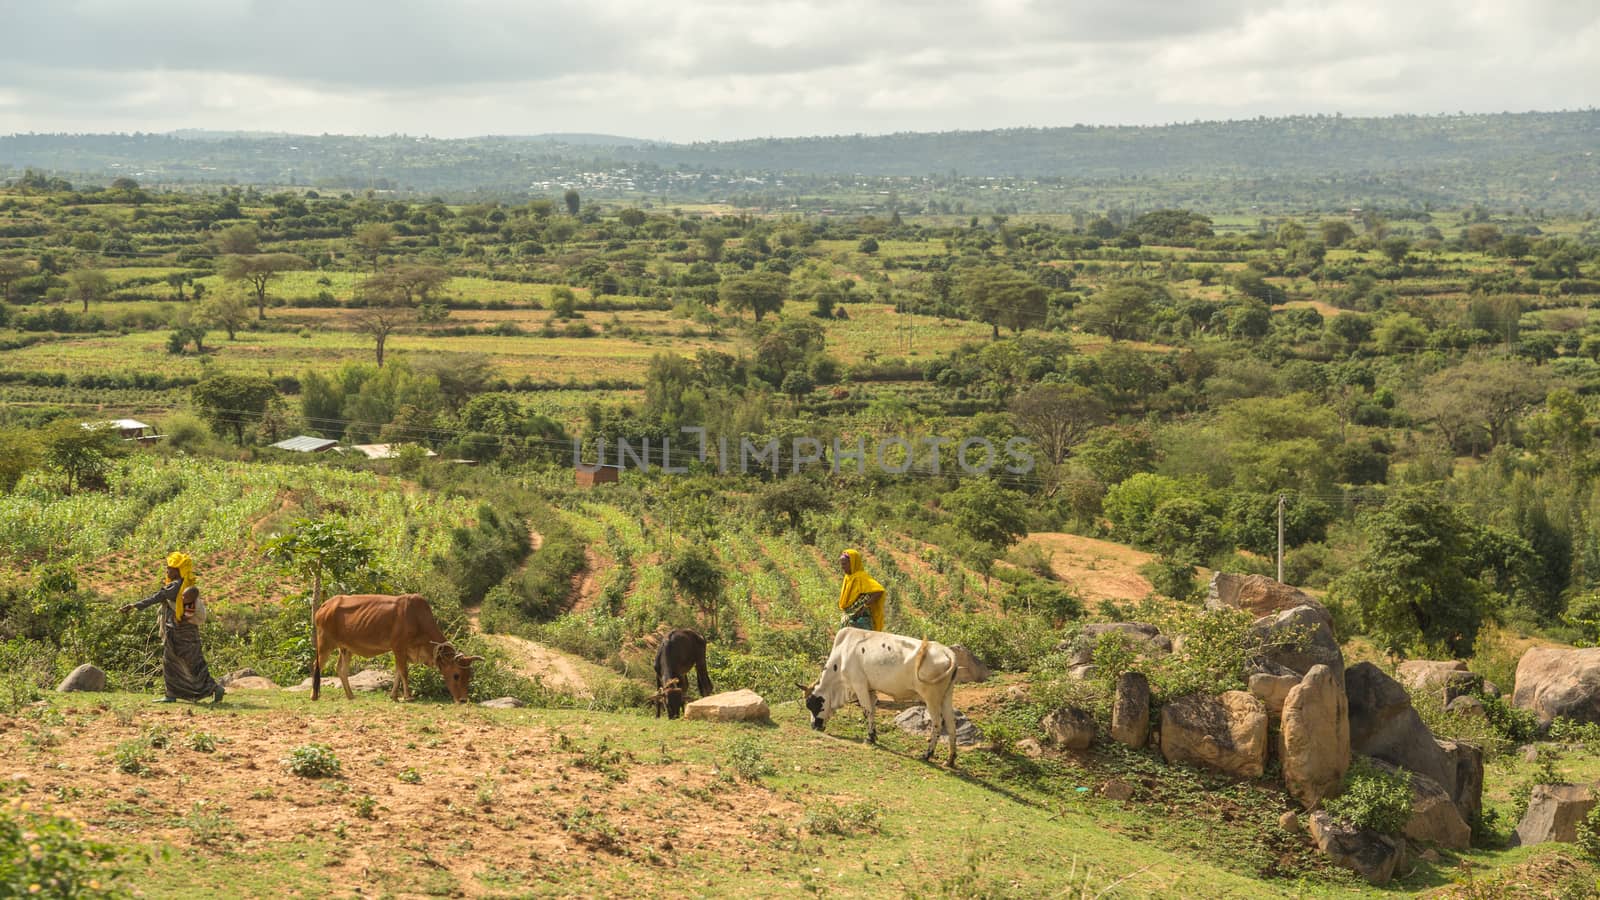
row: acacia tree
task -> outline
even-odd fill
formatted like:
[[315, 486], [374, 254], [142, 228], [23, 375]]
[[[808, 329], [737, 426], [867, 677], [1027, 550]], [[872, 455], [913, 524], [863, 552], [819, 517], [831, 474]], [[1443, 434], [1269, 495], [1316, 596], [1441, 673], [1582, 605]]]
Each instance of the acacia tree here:
[[724, 279], [717, 288], [720, 302], [737, 313], [741, 313], [747, 309], [752, 311], [757, 322], [767, 313], [780, 311], [788, 295], [789, 285], [789, 276], [776, 272], [753, 272]]
[[208, 377], [191, 388], [191, 397], [215, 431], [232, 430], [238, 444], [243, 445], [244, 425], [259, 421], [270, 403], [277, 395], [276, 386], [265, 378], [223, 374]]
[[378, 262], [383, 251], [395, 237], [394, 229], [388, 223], [375, 222], [360, 225], [353, 231], [352, 242], [358, 251], [370, 264], [374, 273], [378, 272]]
[[242, 282], [249, 286], [255, 297], [259, 318], [264, 320], [267, 291], [271, 281], [283, 272], [307, 266], [306, 260], [292, 254], [280, 253], [240, 255], [228, 256], [224, 263], [221, 273], [224, 279], [231, 282]]
[[961, 295], [970, 315], [992, 327], [994, 340], [999, 338], [1001, 326], [1019, 332], [1031, 325], [1041, 325], [1046, 315], [1048, 294], [1042, 285], [1027, 276], [1002, 266], [990, 266], [968, 272], [961, 280]]
[[42, 433], [43, 459], [47, 465], [61, 472], [66, 478], [66, 492], [70, 494], [79, 487], [100, 483], [112, 461], [126, 453], [126, 446], [117, 430], [108, 426], [87, 427], [71, 419], [62, 419], [51, 424]]
[[384, 365], [387, 339], [395, 330], [417, 318], [416, 303], [426, 304], [430, 294], [448, 281], [449, 275], [442, 267], [406, 264], [366, 278], [357, 288], [357, 296], [367, 304], [354, 320], [358, 329], [374, 339], [376, 365]]
[[259, 252], [260, 234], [258, 228], [252, 224], [241, 224], [224, 229], [216, 234], [215, 246], [219, 252], [226, 255], [253, 255]]
[[1104, 404], [1096, 393], [1082, 385], [1070, 383], [1039, 383], [1014, 399], [1010, 405], [1010, 411], [1020, 430], [1038, 446], [1051, 464], [1058, 465], [1064, 461], [1071, 449], [1083, 440], [1090, 430], [1100, 424], [1105, 418]]
[[1168, 297], [1164, 288], [1147, 282], [1131, 281], [1114, 284], [1098, 292], [1077, 307], [1076, 316], [1081, 325], [1088, 331], [1105, 335], [1113, 341], [1135, 338], [1142, 335], [1148, 323], [1154, 305]]
[[110, 281], [105, 272], [94, 268], [80, 268], [67, 274], [68, 290], [69, 296], [82, 302], [82, 311], [87, 313], [91, 302], [98, 301], [110, 291]]
[[204, 301], [200, 309], [200, 321], [221, 328], [226, 332], [228, 341], [236, 341], [236, 333], [248, 324], [249, 314], [248, 303], [244, 297], [233, 291], [218, 291]]
[[32, 267], [28, 261], [20, 257], [12, 256], [0, 257], [0, 300], [12, 300], [13, 284], [32, 273]]

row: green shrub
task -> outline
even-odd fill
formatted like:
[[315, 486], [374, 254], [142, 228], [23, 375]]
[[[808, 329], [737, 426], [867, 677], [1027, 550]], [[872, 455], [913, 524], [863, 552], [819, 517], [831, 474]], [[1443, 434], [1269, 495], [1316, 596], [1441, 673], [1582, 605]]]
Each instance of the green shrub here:
[[404, 783], [411, 784], [419, 784], [423, 780], [421, 775], [414, 767], [408, 767], [401, 770], [397, 775], [398, 780]]
[[1529, 807], [1533, 787], [1540, 784], [1551, 784], [1560, 783], [1564, 780], [1556, 765], [1559, 760], [1559, 754], [1552, 748], [1545, 746], [1537, 746], [1534, 769], [1510, 788], [1510, 794], [1513, 806], [1511, 820], [1520, 822]]
[[33, 811], [17, 798], [0, 807], [0, 897], [14, 897], [93, 898], [118, 896], [116, 853], [110, 846], [83, 839], [76, 823]]
[[1600, 803], [1591, 808], [1577, 828], [1576, 844], [1581, 854], [1591, 862], [1600, 863]]
[[807, 811], [803, 820], [803, 827], [813, 835], [830, 834], [849, 837], [880, 833], [882, 826], [882, 807], [870, 800], [864, 800], [843, 806], [826, 800], [819, 806]]
[[742, 780], [752, 782], [759, 781], [762, 777], [774, 774], [775, 768], [765, 755], [765, 742], [752, 735], [739, 735], [729, 742], [727, 749], [727, 764], [737, 777]]
[[138, 775], [149, 774], [149, 762], [155, 757], [148, 741], [144, 737], [125, 741], [118, 744], [112, 757], [119, 771], [128, 774]]
[[337, 775], [341, 768], [341, 763], [330, 747], [320, 744], [309, 744], [294, 748], [283, 762], [292, 774], [307, 778], [330, 777]]
[[1349, 825], [1388, 834], [1398, 834], [1404, 827], [1411, 814], [1412, 791], [1408, 778], [1401, 774], [1380, 769], [1365, 758], [1360, 758], [1352, 765], [1345, 778], [1343, 792], [1337, 797], [1325, 801], [1324, 807], [1330, 815]]

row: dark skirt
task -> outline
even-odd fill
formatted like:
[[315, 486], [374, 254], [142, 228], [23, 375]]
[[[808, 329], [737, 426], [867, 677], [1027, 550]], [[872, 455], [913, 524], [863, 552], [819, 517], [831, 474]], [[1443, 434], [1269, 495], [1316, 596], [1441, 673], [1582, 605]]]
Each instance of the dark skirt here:
[[192, 623], [170, 625], [165, 629], [163, 663], [163, 672], [167, 695], [179, 699], [198, 700], [213, 697], [218, 686], [211, 676], [203, 655], [199, 627]]

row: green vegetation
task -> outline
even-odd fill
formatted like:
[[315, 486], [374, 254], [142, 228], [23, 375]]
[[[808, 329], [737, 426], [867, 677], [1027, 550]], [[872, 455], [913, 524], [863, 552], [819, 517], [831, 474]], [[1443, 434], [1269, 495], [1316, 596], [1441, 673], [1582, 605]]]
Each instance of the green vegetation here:
[[1340, 795], [1327, 800], [1324, 805], [1329, 814], [1349, 825], [1394, 835], [1401, 833], [1411, 813], [1411, 788], [1407, 774], [1380, 769], [1363, 758], [1357, 760], [1348, 771]]
[[306, 778], [319, 778], [336, 776], [340, 772], [341, 764], [331, 747], [319, 744], [309, 744], [294, 748], [283, 761], [283, 765], [295, 775]]

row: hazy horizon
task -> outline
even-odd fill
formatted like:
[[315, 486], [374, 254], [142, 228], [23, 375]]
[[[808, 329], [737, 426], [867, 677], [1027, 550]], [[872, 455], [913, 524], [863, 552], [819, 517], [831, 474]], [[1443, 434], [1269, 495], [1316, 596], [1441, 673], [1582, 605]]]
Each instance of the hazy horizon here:
[[1153, 125], [1291, 115], [1387, 116], [1576, 109], [1593, 107], [1600, 82], [1600, 6], [1556, 0], [1391, 6], [1376, 0], [1209, 0], [1177, 6], [1152, 0], [1116, 4], [1021, 0], [816, 2], [704, 0], [667, 6], [618, 0], [526, 3], [492, 0], [408, 4], [163, 0], [134, 7], [79, 0], [47, 4], [0, 0], [0, 12], [19, 36], [0, 63], [0, 133], [166, 132], [183, 129], [451, 137], [561, 133], [602, 134], [671, 142], [1098, 125]]

